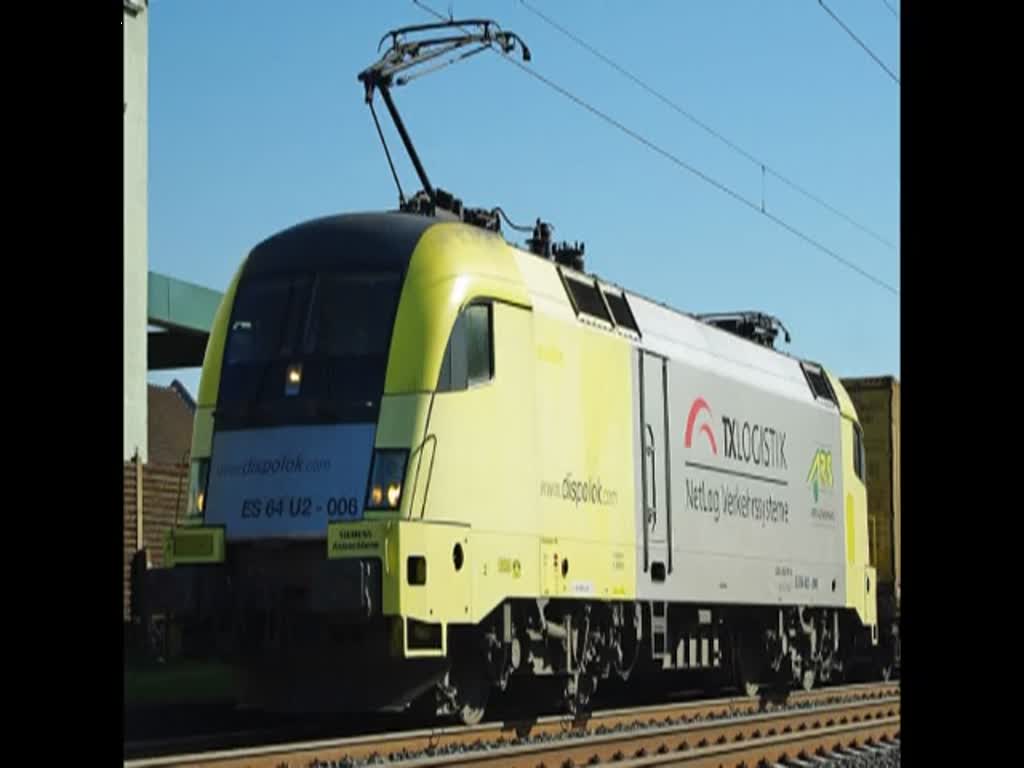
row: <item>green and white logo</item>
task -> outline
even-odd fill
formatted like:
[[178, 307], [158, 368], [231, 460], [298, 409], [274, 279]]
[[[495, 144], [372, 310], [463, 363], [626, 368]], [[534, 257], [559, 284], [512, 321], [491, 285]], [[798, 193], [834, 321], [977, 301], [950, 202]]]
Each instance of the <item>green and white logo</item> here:
[[815, 503], [819, 501], [819, 493], [821, 489], [831, 489], [833, 485], [832, 455], [831, 451], [824, 449], [818, 449], [812, 459], [807, 481], [811, 487]]

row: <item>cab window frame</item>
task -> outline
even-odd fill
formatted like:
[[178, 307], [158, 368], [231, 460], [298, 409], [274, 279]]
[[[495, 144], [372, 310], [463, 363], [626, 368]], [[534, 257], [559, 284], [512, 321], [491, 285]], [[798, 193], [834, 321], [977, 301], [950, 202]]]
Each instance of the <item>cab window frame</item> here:
[[[468, 391], [489, 385], [496, 379], [496, 358], [494, 346], [494, 300], [480, 298], [472, 300], [463, 305], [458, 311], [445, 347], [435, 390], [439, 394]], [[480, 325], [474, 325], [474, 317], [482, 313], [485, 317], [486, 334], [480, 337], [486, 340], [486, 350], [487, 364], [486, 375], [481, 375], [473, 364], [479, 362], [479, 354], [474, 361], [474, 337], [471, 332]]]

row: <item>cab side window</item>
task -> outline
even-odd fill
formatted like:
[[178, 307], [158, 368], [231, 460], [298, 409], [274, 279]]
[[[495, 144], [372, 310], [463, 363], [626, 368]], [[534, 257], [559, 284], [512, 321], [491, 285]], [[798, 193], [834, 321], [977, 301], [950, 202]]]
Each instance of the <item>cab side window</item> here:
[[854, 445], [853, 455], [855, 475], [863, 482], [865, 481], [865, 472], [864, 449], [862, 430], [858, 424], [853, 423]]
[[437, 390], [441, 392], [459, 391], [492, 380], [494, 373], [492, 308], [489, 303], [477, 303], [467, 307], [458, 315], [446, 348], [439, 378]]

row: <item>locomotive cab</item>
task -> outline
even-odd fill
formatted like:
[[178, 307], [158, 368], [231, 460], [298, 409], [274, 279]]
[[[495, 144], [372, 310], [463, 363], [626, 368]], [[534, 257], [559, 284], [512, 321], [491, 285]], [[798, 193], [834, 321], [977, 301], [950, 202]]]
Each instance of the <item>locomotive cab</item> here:
[[[148, 610], [169, 615], [182, 634], [183, 652], [222, 657], [239, 670], [239, 698], [253, 706], [374, 709], [400, 707], [444, 674], [449, 619], [470, 621], [470, 543], [465, 533], [478, 498], [471, 463], [485, 461], [495, 412], [525, 408], [518, 421], [525, 426], [531, 420], [512, 372], [525, 361], [510, 361], [501, 396], [495, 395], [495, 324], [511, 333], [508, 305], [518, 305], [519, 326], [527, 312], [502, 240], [422, 216], [380, 214], [319, 219], [279, 233], [254, 248], [233, 280], [215, 320], [204, 363], [194, 433], [188, 510], [183, 527], [171, 532], [165, 546], [166, 568], [149, 572], [146, 587]], [[306, 679], [303, 701], [288, 702], [282, 689], [297, 690], [296, 679]], [[494, 299], [508, 303], [495, 311]]]

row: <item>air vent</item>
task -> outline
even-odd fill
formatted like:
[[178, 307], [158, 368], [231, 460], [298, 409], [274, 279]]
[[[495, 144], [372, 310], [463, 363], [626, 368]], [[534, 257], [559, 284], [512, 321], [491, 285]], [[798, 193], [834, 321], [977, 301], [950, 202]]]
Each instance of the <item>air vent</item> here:
[[613, 315], [616, 326], [627, 329], [640, 335], [639, 329], [626, 297], [624, 293], [619, 293], [604, 289], [604, 296]]
[[820, 366], [808, 363], [802, 363], [802, 369], [809, 386], [815, 398], [833, 403], [834, 405], [838, 405], [836, 396], [823, 370]]
[[601, 320], [612, 325], [612, 319], [598, 289], [595, 281], [585, 281], [562, 272], [563, 281], [577, 315], [584, 314]]

